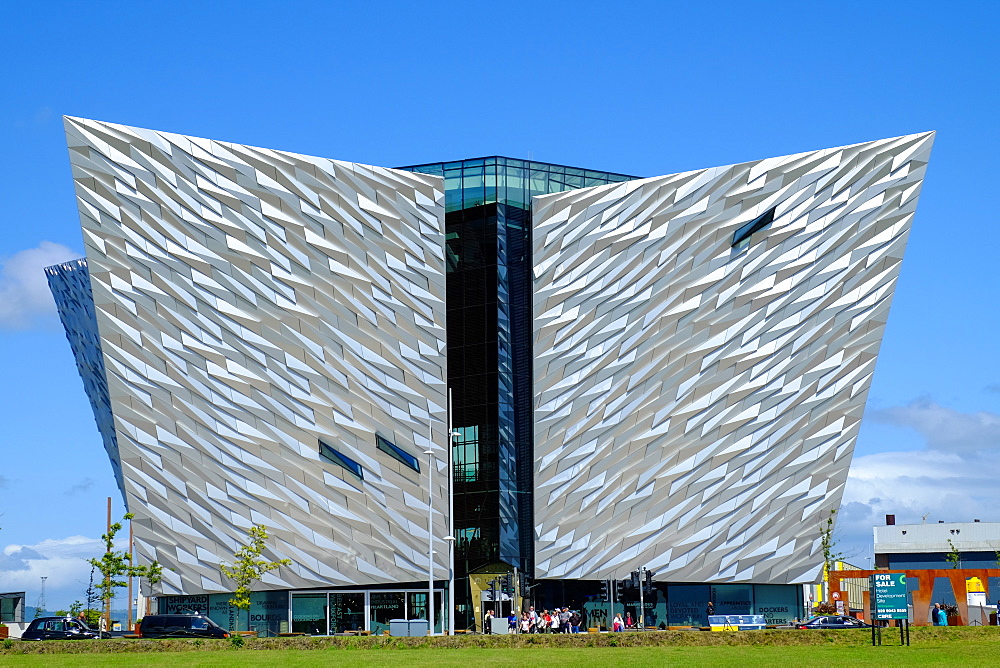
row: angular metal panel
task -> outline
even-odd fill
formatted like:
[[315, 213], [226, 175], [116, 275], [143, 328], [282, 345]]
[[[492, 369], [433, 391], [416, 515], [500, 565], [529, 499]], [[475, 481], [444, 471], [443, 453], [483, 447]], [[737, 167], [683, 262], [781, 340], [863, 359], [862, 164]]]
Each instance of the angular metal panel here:
[[45, 268], [45, 272], [60, 318], [68, 339], [106, 451], [109, 457], [117, 485], [127, 506], [127, 501], [103, 357], [86, 260], [80, 259]]
[[[446, 509], [444, 196], [442, 178], [68, 117], [66, 127], [126, 491], [142, 562], [157, 558], [164, 566], [164, 594], [228, 590], [219, 573], [219, 562], [230, 560], [252, 524], [264, 523], [273, 535], [268, 556], [294, 561], [265, 578], [265, 587], [308, 587], [422, 580], [427, 577], [427, 431], [433, 427], [435, 483], [431, 499], [438, 510]], [[420, 474], [376, 448], [376, 432], [421, 460]], [[319, 438], [364, 468], [364, 479], [319, 457]], [[437, 536], [448, 532], [443, 513], [435, 520]], [[446, 550], [438, 550], [437, 565], [443, 575]]]
[[[592, 579], [619, 576], [644, 564], [665, 581], [744, 581], [786, 583], [813, 581], [820, 563], [819, 526], [829, 510], [839, 506], [900, 264], [933, 139], [932, 132], [838, 148], [537, 197], [534, 201], [534, 360], [536, 577]], [[774, 207], [774, 222], [733, 247], [734, 232]]]

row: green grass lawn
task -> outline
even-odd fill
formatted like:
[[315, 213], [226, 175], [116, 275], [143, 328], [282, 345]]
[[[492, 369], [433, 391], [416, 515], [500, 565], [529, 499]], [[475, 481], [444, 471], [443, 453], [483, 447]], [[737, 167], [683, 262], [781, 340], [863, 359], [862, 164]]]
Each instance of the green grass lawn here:
[[462, 648], [436, 649], [382, 649], [260, 650], [244, 649], [227, 651], [106, 654], [7, 654], [0, 657], [2, 666], [78, 666], [138, 668], [144, 666], [252, 667], [265, 666], [292, 668], [299, 666], [387, 666], [394, 668], [417, 666], [476, 668], [527, 666], [534, 668], [561, 668], [626, 666], [630, 668], [670, 666], [706, 666], [727, 667], [776, 666], [784, 668], [815, 666], [848, 668], [859, 665], [896, 666], [934, 665], [983, 666], [996, 664], [997, 643], [986, 641], [925, 643], [909, 647], [889, 646], [692, 646], [658, 647], [529, 647], [499, 649]]

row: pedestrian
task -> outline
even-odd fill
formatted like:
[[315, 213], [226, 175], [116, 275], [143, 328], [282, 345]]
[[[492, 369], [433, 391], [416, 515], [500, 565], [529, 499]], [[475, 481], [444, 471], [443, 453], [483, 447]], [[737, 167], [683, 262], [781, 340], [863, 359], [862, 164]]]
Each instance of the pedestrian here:
[[940, 604], [936, 607], [938, 607], [937, 613], [939, 621], [938, 626], [948, 626], [948, 622], [947, 613], [944, 604]]
[[617, 613], [613, 621], [613, 632], [620, 632], [624, 630], [624, 625], [621, 613]]
[[535, 610], [533, 606], [529, 607], [528, 615], [530, 622], [530, 632], [535, 634], [538, 630], [538, 625], [539, 617]]
[[551, 618], [551, 625], [550, 632], [557, 633], [561, 630], [560, 610], [557, 608], [552, 611]]
[[483, 634], [492, 634], [492, 629], [493, 611], [488, 609], [485, 613], [483, 621]]
[[527, 613], [523, 613], [520, 622], [519, 633], [531, 633], [531, 622], [529, 617]]
[[628, 612], [626, 616], [625, 623], [625, 627], [631, 629], [633, 626], [633, 622], [630, 611]]
[[940, 621], [939, 614], [941, 607], [939, 603], [935, 603], [931, 611], [931, 620], [933, 626], [940, 626]]
[[571, 633], [579, 633], [580, 631], [581, 616], [577, 611], [573, 611], [570, 616], [569, 621], [571, 628]]
[[508, 624], [508, 634], [513, 634], [517, 633], [518, 619], [516, 613], [512, 610], [507, 618]]
[[560, 631], [563, 633], [570, 633], [571, 630], [570, 621], [571, 614], [569, 613], [568, 608], [564, 606], [558, 616], [559, 621], [560, 625]]

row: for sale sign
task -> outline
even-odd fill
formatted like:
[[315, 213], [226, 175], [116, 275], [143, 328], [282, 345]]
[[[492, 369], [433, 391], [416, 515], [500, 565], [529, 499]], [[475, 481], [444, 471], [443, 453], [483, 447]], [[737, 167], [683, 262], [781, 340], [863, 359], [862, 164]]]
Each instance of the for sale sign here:
[[905, 573], [875, 573], [870, 576], [870, 583], [871, 599], [873, 603], [872, 610], [872, 617], [876, 620], [908, 619], [907, 590]]

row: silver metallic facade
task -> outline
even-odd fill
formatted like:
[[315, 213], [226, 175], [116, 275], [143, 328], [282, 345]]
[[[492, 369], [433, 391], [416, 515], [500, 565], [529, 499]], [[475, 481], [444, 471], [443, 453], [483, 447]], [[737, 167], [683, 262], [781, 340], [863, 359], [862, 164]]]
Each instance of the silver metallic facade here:
[[45, 268], [46, 277], [53, 296], [91, 406], [104, 447], [110, 461], [118, 487], [124, 498], [125, 488], [100, 338], [86, 259], [80, 259]]
[[[535, 509], [537, 578], [611, 578], [643, 565], [663, 581], [795, 583], [814, 580], [819, 566], [819, 524], [840, 502], [894, 288], [933, 139], [932, 132], [539, 197], [534, 200]], [[773, 210], [773, 223], [734, 245], [738, 229]]]
[[[446, 508], [446, 388], [443, 182], [442, 178], [67, 117], [66, 127], [128, 509], [133, 512], [137, 550], [143, 563], [156, 559], [165, 566], [163, 593], [226, 591], [218, 563], [230, 560], [252, 524], [265, 524], [271, 533], [269, 558], [290, 558], [294, 565], [269, 574], [264, 586], [292, 588], [421, 580], [427, 577], [428, 446], [438, 469], [431, 498], [438, 509]], [[376, 448], [376, 434], [419, 460], [413, 468]], [[339, 453], [332, 461], [319, 455], [320, 439]], [[437, 515], [435, 534], [446, 535], [445, 516]], [[439, 551], [438, 568], [444, 573], [444, 551]]]
[[[419, 581], [427, 579], [428, 501], [437, 509], [434, 536], [448, 536], [446, 451], [445, 180], [437, 175], [388, 169], [67, 117], [66, 128], [88, 260], [49, 268], [49, 280], [134, 525], [140, 561], [164, 564], [164, 594], [228, 591], [218, 564], [230, 560], [252, 524], [265, 524], [273, 535], [268, 556], [294, 562], [266, 577], [265, 587], [290, 589]], [[729, 166], [534, 196], [530, 220], [517, 218], [522, 248], [498, 233], [498, 258], [511, 251], [533, 266], [530, 286], [498, 286], [498, 299], [531, 298], [533, 323], [518, 330], [500, 309], [500, 347], [530, 333], [532, 411], [513, 404], [500, 386], [500, 425], [533, 416], [533, 453], [500, 449], [502, 512], [518, 504], [509, 482], [532, 479], [535, 578], [586, 580], [621, 576], [643, 565], [660, 581], [788, 583], [813, 581], [820, 564], [818, 526], [840, 500], [933, 137], [926, 133]], [[502, 556], [531, 549], [516, 538], [507, 512]], [[433, 450], [434, 485], [428, 496], [428, 447]], [[435, 557], [439, 578], [446, 574], [446, 548]], [[497, 361], [511, 382], [510, 354]], [[391, 457], [381, 438], [403, 452]]]

